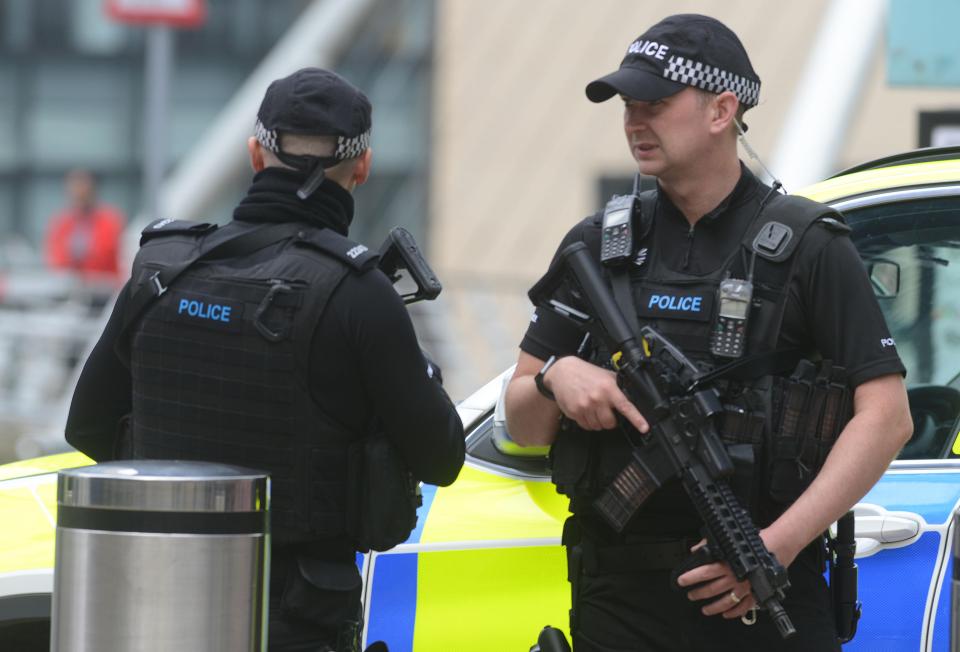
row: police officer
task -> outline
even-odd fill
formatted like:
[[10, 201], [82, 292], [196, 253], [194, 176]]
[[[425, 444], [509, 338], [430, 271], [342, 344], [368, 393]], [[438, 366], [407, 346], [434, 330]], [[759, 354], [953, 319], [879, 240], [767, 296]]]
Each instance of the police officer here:
[[[824, 206], [777, 193], [754, 176], [737, 158], [737, 133], [742, 113], [758, 103], [760, 82], [737, 35], [714, 18], [689, 14], [667, 17], [631, 43], [618, 70], [587, 85], [585, 94], [595, 103], [618, 97], [624, 104], [624, 132], [640, 173], [657, 177], [656, 193], [642, 193], [631, 218], [632, 246], [626, 265], [603, 267], [622, 311], [669, 337], [705, 370], [748, 359], [752, 370], [718, 381], [726, 411], [720, 434], [739, 453], [737, 492], [750, 509], [767, 547], [788, 570], [791, 586], [783, 603], [799, 634], [784, 642], [765, 613], [757, 614], [748, 581], [738, 581], [726, 563], [707, 563], [680, 575], [678, 588], [669, 575], [701, 538], [701, 522], [675, 479], [656, 491], [618, 534], [591, 505], [628, 461], [631, 445], [639, 445], [649, 425], [618, 387], [604, 355], [574, 326], [550, 311], [538, 310], [523, 339], [518, 364], [505, 396], [508, 429], [524, 445], [550, 445], [554, 483], [571, 498], [572, 515], [564, 529], [573, 594], [570, 624], [576, 650], [840, 650], [828, 590], [823, 577], [823, 532], [873, 486], [911, 433], [902, 367], [861, 263], [839, 215]], [[603, 212], [574, 225], [559, 247], [583, 240], [599, 261]], [[721, 320], [720, 284], [730, 277], [750, 292], [741, 316], [733, 309]], [[852, 420], [841, 407], [810, 403], [817, 387], [833, 387], [835, 399], [852, 398]], [[807, 397], [786, 421], [782, 402], [800, 391]], [[732, 333], [747, 318], [740, 351]], [[561, 299], [577, 307], [577, 297], [569, 293]], [[616, 292], [622, 278], [627, 291]]]
[[354, 649], [361, 615], [361, 582], [355, 562], [355, 547], [346, 529], [352, 446], [371, 433], [382, 432], [417, 479], [444, 486], [454, 481], [464, 460], [463, 424], [422, 354], [403, 303], [367, 248], [346, 238], [354, 213], [353, 189], [367, 180], [371, 165], [371, 105], [363, 93], [332, 72], [308, 67], [272, 83], [264, 96], [248, 146], [254, 181], [226, 227], [161, 219], [145, 228], [133, 273], [79, 379], [65, 430], [69, 442], [98, 461], [115, 458], [127, 438], [117, 438], [118, 424], [126, 414], [133, 458], [213, 460], [267, 470], [272, 474], [272, 550], [270, 596], [270, 651]]

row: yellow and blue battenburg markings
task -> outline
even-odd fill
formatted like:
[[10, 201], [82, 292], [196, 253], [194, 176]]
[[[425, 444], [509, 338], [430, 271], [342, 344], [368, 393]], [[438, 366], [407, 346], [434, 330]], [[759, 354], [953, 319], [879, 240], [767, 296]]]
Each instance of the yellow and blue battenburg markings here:
[[[844, 652], [873, 652], [879, 649], [878, 642], [883, 641], [883, 649], [948, 651], [950, 634], [950, 579], [952, 575], [952, 556], [950, 548], [952, 515], [960, 503], [960, 470], [947, 468], [888, 472], [862, 500], [863, 504], [879, 505], [889, 512], [904, 512], [921, 517], [925, 525], [916, 539], [901, 547], [885, 547], [882, 553], [857, 559], [859, 570], [859, 593], [864, 605], [857, 637], [844, 646]], [[930, 614], [930, 604], [937, 604]], [[929, 648], [922, 643], [929, 639]], [[934, 619], [932, 623], [927, 622], [931, 615]]]
[[487, 472], [467, 464], [454, 485], [444, 488], [424, 487], [424, 501], [417, 527], [406, 543], [391, 551], [371, 556], [372, 584], [367, 587], [369, 596], [367, 641], [386, 640], [392, 652], [441, 650], [476, 651], [530, 649], [542, 627], [548, 624], [566, 629], [569, 600], [564, 551], [559, 544], [562, 524], [567, 515], [566, 502], [548, 482], [524, 481]]
[[[425, 487], [418, 525], [406, 543], [388, 552], [357, 557], [367, 580], [367, 641], [386, 640], [393, 652], [528, 650], [545, 624], [566, 628], [569, 599], [564, 552], [559, 542], [567, 504], [549, 482], [517, 479], [467, 463], [456, 483], [446, 488]], [[960, 469], [943, 460], [939, 464], [891, 469], [861, 502], [915, 518], [920, 524], [918, 536], [902, 543], [884, 546], [882, 553], [858, 558], [861, 599], [865, 603], [858, 636], [843, 648], [848, 652], [889, 649], [949, 650], [952, 516], [960, 504]], [[45, 574], [52, 587], [56, 498], [56, 470], [90, 464], [90, 460], [76, 453], [0, 466], [0, 515], [14, 527], [0, 527], [0, 586], [29, 574]]]

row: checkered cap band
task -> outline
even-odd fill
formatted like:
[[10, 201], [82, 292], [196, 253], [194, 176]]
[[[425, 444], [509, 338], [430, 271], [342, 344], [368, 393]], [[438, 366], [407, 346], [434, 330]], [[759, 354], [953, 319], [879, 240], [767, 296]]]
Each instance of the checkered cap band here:
[[370, 142], [371, 132], [368, 128], [368, 130], [356, 136], [348, 138], [342, 136], [338, 137], [336, 149], [334, 153], [334, 158], [338, 160], [345, 160], [357, 157], [369, 148]]
[[270, 130], [265, 127], [259, 119], [255, 122], [254, 135], [258, 142], [266, 149], [275, 153], [279, 151], [279, 142], [278, 133], [274, 130]]
[[[339, 161], [355, 158], [364, 152], [370, 145], [371, 132], [368, 128], [366, 132], [350, 138], [341, 136], [337, 138], [337, 146], [332, 158]], [[257, 119], [254, 129], [254, 135], [264, 148], [275, 153], [280, 152], [279, 141], [279, 135], [277, 131], [268, 129]]]
[[668, 79], [716, 93], [727, 91], [733, 92], [742, 104], [749, 106], [757, 106], [759, 99], [760, 83], [730, 72], [703, 63], [679, 56], [670, 56], [668, 67], [664, 69], [663, 76]]

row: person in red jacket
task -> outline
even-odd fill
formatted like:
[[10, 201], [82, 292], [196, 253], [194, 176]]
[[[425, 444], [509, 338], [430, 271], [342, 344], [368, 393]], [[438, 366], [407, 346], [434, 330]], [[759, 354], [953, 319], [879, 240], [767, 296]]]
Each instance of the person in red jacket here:
[[119, 210], [111, 206], [96, 202], [96, 179], [89, 170], [77, 169], [67, 174], [66, 181], [68, 206], [52, 218], [48, 231], [45, 246], [45, 258], [50, 268], [76, 271], [87, 277], [118, 277], [119, 237], [124, 229], [125, 219]]

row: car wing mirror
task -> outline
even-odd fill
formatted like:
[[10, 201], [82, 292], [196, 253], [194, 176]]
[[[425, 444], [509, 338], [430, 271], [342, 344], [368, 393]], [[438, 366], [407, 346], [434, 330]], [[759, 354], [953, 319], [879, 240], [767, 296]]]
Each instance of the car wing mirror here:
[[892, 298], [898, 296], [900, 287], [900, 265], [896, 262], [884, 259], [873, 259], [868, 264], [867, 269], [869, 278], [875, 294], [879, 298]]

